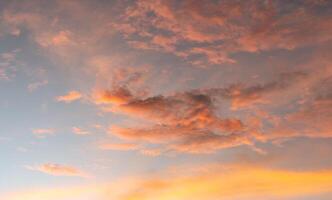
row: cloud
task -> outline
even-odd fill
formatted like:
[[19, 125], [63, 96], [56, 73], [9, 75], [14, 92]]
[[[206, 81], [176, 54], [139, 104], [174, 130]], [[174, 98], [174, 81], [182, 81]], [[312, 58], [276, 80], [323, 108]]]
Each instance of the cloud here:
[[55, 131], [54, 129], [33, 129], [32, 132], [35, 136], [40, 137], [44, 137], [49, 135], [53, 135]]
[[192, 135], [197, 134], [199, 134], [199, 132], [186, 127], [176, 127], [162, 126], [158, 126], [143, 128], [126, 128], [117, 126], [113, 126], [108, 129], [109, 134], [114, 135], [122, 139], [134, 141], [140, 141], [152, 143], [165, 143], [181, 139], [185, 137], [190, 134]]
[[50, 163], [45, 163], [47, 164], [43, 164], [35, 166], [26, 166], [26, 168], [30, 170], [37, 171], [51, 175], [56, 176], [74, 176], [86, 178], [89, 177], [86, 173], [74, 167], [70, 166], [63, 165]]
[[[133, 142], [143, 142], [147, 143], [160, 144], [168, 150], [189, 153], [212, 153], [221, 149], [244, 145], [249, 145], [254, 150], [258, 150], [254, 144], [256, 140], [261, 141], [266, 141], [266, 137], [261, 131], [263, 120], [270, 121], [276, 124], [276, 118], [265, 114], [260, 116], [256, 117], [255, 121], [251, 120], [245, 121], [230, 117], [226, 118], [222, 118], [217, 114], [221, 106], [219, 100], [223, 102], [226, 100], [231, 100], [231, 110], [252, 109], [254, 105], [261, 104], [271, 104], [276, 95], [282, 95], [284, 91], [288, 91], [293, 87], [308, 79], [308, 74], [300, 71], [295, 72], [281, 73], [276, 80], [270, 81], [264, 84], [250, 85], [244, 85], [238, 84], [227, 87], [206, 89], [194, 90], [172, 94], [167, 96], [161, 95], [146, 97], [135, 96], [128, 88], [122, 87], [111, 90], [105, 90], [102, 103], [111, 105], [111, 111], [143, 119], [152, 122], [148, 125], [143, 125], [136, 127], [123, 127], [114, 125], [109, 128], [108, 132], [112, 135], [116, 136], [124, 140], [129, 140]], [[100, 100], [95, 102], [99, 104]]]
[[80, 135], [84, 135], [91, 134], [89, 132], [81, 129], [82, 128], [76, 127], [72, 127], [72, 132], [75, 134]]
[[72, 33], [70, 31], [66, 30], [62, 30], [54, 35], [45, 36], [37, 39], [38, 41], [41, 45], [46, 47], [51, 46], [56, 46], [54, 47], [68, 45], [74, 44], [74, 42], [71, 38]]
[[[210, 0], [198, 3], [187, 0], [178, 3], [174, 0], [168, 1], [156, 1], [114, 2], [114, 6], [105, 8], [98, 7], [98, 11], [104, 15], [88, 15], [91, 4], [72, 2], [68, 3], [62, 1], [51, 4], [58, 9], [47, 12], [41, 9], [31, 9], [29, 3], [12, 3], [12, 8], [25, 8], [23, 9], [6, 9], [3, 18], [4, 24], [14, 30], [19, 30], [23, 27], [32, 32], [32, 37], [41, 47], [51, 49], [52, 52], [69, 60], [79, 57], [81, 61], [86, 61], [97, 55], [102, 48], [99, 42], [105, 40], [112, 41], [116, 46], [118, 41], [113, 41], [115, 33], [121, 33], [122, 39], [135, 48], [171, 53], [184, 59], [193, 65], [215, 65], [236, 63], [235, 54], [243, 52], [253, 53], [263, 51], [269, 51], [277, 49], [291, 50], [303, 47], [320, 45], [331, 40], [332, 29], [329, 9], [324, 9], [330, 7], [330, 2], [319, 4], [307, 1], [286, 6], [279, 1], [267, 1], [226, 2]], [[67, 14], [66, 20], [61, 17], [63, 13]]]
[[22, 63], [17, 59], [17, 55], [20, 51], [20, 49], [15, 49], [17, 50], [7, 51], [9, 52], [0, 53], [0, 81], [2, 80], [7, 81], [11, 80], [16, 76], [17, 70], [17, 66], [21, 65]]
[[78, 99], [82, 98], [82, 94], [80, 92], [76, 91], [71, 91], [69, 92], [65, 95], [64, 96], [60, 96], [56, 97], [56, 101], [61, 102], [69, 103], [73, 101], [80, 100]]
[[267, 104], [272, 103], [271, 96], [279, 95], [288, 90], [294, 85], [298, 85], [305, 80], [308, 79], [308, 74], [304, 72], [300, 71], [293, 72], [281, 73], [277, 79], [273, 81], [268, 82], [264, 84], [260, 84], [248, 86], [241, 84], [235, 84], [230, 86], [226, 88], [219, 88], [211, 89], [208, 92], [215, 96], [220, 96], [227, 99], [231, 99], [231, 109], [236, 110], [240, 109], [249, 108], [256, 104]]
[[[189, 0], [178, 3], [174, 1], [138, 1], [127, 8], [127, 10], [118, 21], [113, 22], [113, 27], [118, 30], [124, 35], [126, 40], [135, 48], [169, 52], [186, 59], [193, 64], [198, 63], [199, 65], [214, 64], [235, 63], [235, 60], [231, 58], [232, 54], [240, 52], [252, 52], [267, 51], [275, 49], [283, 49], [290, 50], [305, 46], [320, 44], [331, 40], [331, 16], [327, 9], [322, 9], [330, 3], [318, 4], [306, 1], [287, 7], [279, 1], [257, 1], [235, 2], [215, 1], [193, 2]], [[192, 58], [198, 54], [203, 55], [204, 58]], [[316, 12], [320, 9], [320, 13]]]
[[31, 92], [39, 88], [48, 84], [48, 80], [41, 80], [43, 81], [39, 81], [28, 84], [27, 88], [29, 88], [27, 89]]
[[328, 77], [327, 79], [324, 79], [318, 82], [313, 89], [315, 93], [311, 95], [311, 99], [306, 99], [306, 101], [301, 104], [296, 111], [288, 113], [285, 117], [281, 124], [270, 131], [271, 133], [266, 135], [266, 137], [277, 138], [304, 137], [311, 137], [316, 138], [323, 137], [332, 137], [332, 128], [331, 124], [332, 118], [332, 94], [331, 92], [332, 78]]
[[122, 112], [126, 114], [144, 118], [161, 124], [167, 127], [167, 125], [175, 127], [190, 127], [194, 129], [205, 128], [209, 125], [211, 128], [215, 128], [224, 131], [237, 131], [243, 129], [243, 125], [240, 120], [234, 119], [221, 119], [216, 114], [214, 104], [210, 96], [196, 92], [186, 92], [182, 93], [178, 93], [170, 96], [154, 96], [143, 99], [135, 98], [128, 102], [121, 104], [115, 108], [115, 111]]
[[[45, 50], [71, 59], [53, 59], [65, 62], [79, 60], [73, 64], [75, 76], [81, 79], [80, 70], [85, 71], [96, 80], [96, 88], [102, 88], [93, 95], [93, 100], [99, 106], [132, 118], [140, 118], [140, 124], [136, 126], [126, 126], [114, 125], [109, 128], [108, 133], [125, 140], [123, 146], [110, 144], [109, 148], [130, 149], [130, 144], [143, 143], [153, 143], [161, 146], [160, 154], [166, 151], [173, 151], [191, 153], [212, 153], [221, 149], [244, 145], [252, 145], [257, 141], [265, 142], [281, 137], [330, 137], [330, 106], [329, 95], [315, 96], [313, 85], [305, 83], [316, 75], [314, 70], [310, 72], [294, 71], [299, 65], [275, 67], [272, 62], [266, 69], [272, 72], [287, 68], [291, 72], [282, 74], [273, 80], [263, 72], [259, 84], [246, 81], [237, 84], [227, 73], [239, 67], [239, 77], [246, 77], [248, 73], [255, 72], [261, 68], [242, 66], [236, 58], [255, 57], [251, 61], [265, 57], [272, 60], [274, 56], [283, 61], [283, 51], [272, 51], [279, 49], [288, 51], [299, 49], [290, 56], [298, 57], [299, 61], [285, 57], [289, 62], [302, 64], [302, 55], [312, 51], [306, 47], [315, 47], [331, 41], [330, 4], [314, 4], [307, 1], [292, 3], [286, 6], [279, 1], [251, 1], [241, 2], [213, 1], [195, 2], [186, 0], [180, 2], [172, 1], [136, 1], [128, 3], [120, 3], [115, 6], [95, 6], [97, 15], [90, 15], [91, 4], [59, 1], [54, 3], [55, 10], [43, 9], [33, 3], [16, 4], [4, 12], [3, 19], [15, 30], [22, 29]], [[145, 72], [156, 79], [160, 79], [160, 72], [168, 71], [159, 60], [165, 60], [160, 51], [176, 55], [195, 65], [214, 65], [236, 63], [232, 69], [219, 68], [208, 71], [194, 69], [203, 80], [194, 80], [186, 85], [171, 81], [159, 87], [152, 81], [147, 81], [145, 85], [152, 88], [150, 94], [138, 89], [146, 78]], [[175, 67], [173, 72], [184, 84], [185, 78], [175, 73], [192, 74], [193, 69], [187, 70], [172, 57], [165, 62]], [[152, 61], [140, 48], [158, 52], [153, 52], [153, 60], [157, 60], [152, 70], [137, 69], [136, 63]], [[68, 103], [83, 98], [79, 91], [72, 91], [65, 95], [57, 97], [57, 101]], [[181, 90], [185, 87], [194, 88], [208, 85], [211, 80], [216, 82], [213, 89]], [[223, 76], [214, 76], [226, 80], [221, 81], [206, 79], [203, 74], [215, 75], [219, 70]], [[15, 57], [5, 53], [1, 58], [11, 63]], [[8, 68], [0, 68], [0, 76], [8, 78]], [[73, 127], [73, 132], [83, 135], [87, 132], [78, 127]], [[35, 82], [31, 85], [31, 89], [39, 87], [42, 83]], [[131, 49], [122, 43], [124, 40], [137, 49]], [[295, 101], [304, 98], [306, 103], [300, 105]], [[122, 34], [114, 37], [114, 28]], [[135, 66], [129, 67], [122, 67], [123, 62]], [[247, 115], [253, 115], [254, 120], [247, 120]], [[179, 92], [167, 93], [175, 88]], [[265, 115], [259, 115], [260, 108]], [[138, 148], [137, 151], [150, 153]], [[77, 68], [77, 63], [85, 66]], [[136, 56], [133, 61], [132, 52]]]
[[245, 131], [245, 126], [240, 120], [231, 118], [229, 119], [223, 119], [216, 115], [216, 108], [213, 101], [209, 95], [203, 94], [196, 91], [180, 93], [168, 96], [160, 96], [148, 97], [144, 99], [133, 95], [127, 88], [121, 88], [113, 91], [106, 91], [108, 101], [104, 101], [114, 106], [111, 111], [122, 113], [127, 115], [145, 119], [154, 123], [154, 125], [133, 128], [129, 127], [111, 126], [108, 131], [112, 135], [116, 136], [122, 139], [137, 142], [155, 143], [165, 145], [167, 150], [190, 153], [211, 153], [220, 149], [249, 143], [250, 135], [239, 134], [235, 133]]
[[72, 32], [68, 30], [64, 30], [58, 31], [57, 30], [46, 32], [48, 31], [42, 31], [37, 29], [34, 31], [41, 31], [37, 36], [36, 34], [35, 39], [37, 43], [41, 46], [45, 48], [48, 48], [52, 50], [57, 51], [57, 49], [59, 49], [58, 51], [63, 50], [66, 48], [74, 48], [74, 44], [75, 46], [77, 42], [74, 39], [73, 34]]
[[129, 101], [133, 98], [132, 95], [127, 89], [123, 88], [117, 88], [112, 91], [107, 90], [103, 91], [99, 91], [94, 95], [95, 97], [94, 99], [95, 103], [100, 104], [121, 104], [125, 103]]
[[220, 135], [212, 133], [205, 133], [204, 135], [200, 135], [191, 137], [177, 144], [174, 144], [170, 145], [170, 148], [179, 152], [192, 153], [212, 153], [218, 151], [216, 150], [238, 146], [245, 144], [251, 145], [249, 144], [253, 143], [251, 141], [250, 135], [242, 134], [237, 134], [233, 133], [226, 135]]

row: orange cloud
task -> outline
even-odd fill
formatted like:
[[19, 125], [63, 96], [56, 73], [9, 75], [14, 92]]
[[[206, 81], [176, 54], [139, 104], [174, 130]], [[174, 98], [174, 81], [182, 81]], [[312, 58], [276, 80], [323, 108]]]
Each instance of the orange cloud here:
[[[109, 129], [109, 133], [122, 139], [136, 142], [159, 143], [168, 150], [190, 153], [212, 153], [221, 149], [242, 145], [248, 145], [257, 151], [258, 149], [254, 147], [256, 141], [264, 142], [278, 138], [303, 136], [310, 137], [330, 137], [330, 111], [329, 88], [324, 92], [312, 91], [312, 94], [319, 93], [316, 101], [295, 113], [289, 113], [285, 116], [288, 120], [283, 120], [283, 116], [276, 116], [267, 110], [263, 115], [259, 114], [260, 104], [279, 106], [285, 103], [289, 103], [298, 99], [298, 90], [304, 88], [321, 88], [325, 85], [330, 85], [328, 81], [329, 74], [322, 70], [318, 70], [320, 79], [311, 75], [314, 71], [298, 71], [282, 73], [274, 80], [261, 84], [250, 85], [238, 84], [226, 87], [196, 90], [187, 91], [168, 95], [162, 95], [147, 97], [142, 97], [135, 95], [126, 87], [118, 87], [114, 90], [106, 90], [104, 104], [113, 106], [110, 111], [148, 120], [150, 125], [145, 124], [135, 127], [125, 127], [113, 126]], [[231, 101], [230, 111], [247, 109], [253, 111], [253, 115], [250, 120], [231, 118], [223, 118], [216, 114], [221, 101]], [[275, 102], [275, 97], [283, 99], [279, 102]]]
[[[315, 1], [305, 1], [288, 9], [277, 1], [271, 1], [264, 3], [257, 1], [234, 2], [230, 1], [222, 1], [218, 2], [214, 1], [195, 2], [188, 0], [183, 1], [179, 4], [175, 0], [167, 1], [139, 1], [128, 8], [126, 14], [123, 19], [113, 23], [113, 27], [125, 35], [129, 43], [135, 48], [146, 49], [170, 52], [187, 59], [189, 55], [201, 54], [205, 56], [205, 60], [199, 59], [194, 62], [192, 57], [188, 62], [202, 64], [206, 63], [213, 64], [232, 63], [236, 62], [230, 57], [234, 53], [246, 51], [251, 52], [264, 51], [274, 49], [285, 49], [289, 50], [305, 46], [320, 44], [331, 40], [332, 27], [331, 24], [331, 15], [326, 10], [320, 14], [313, 11], [317, 9], [323, 11], [326, 2], [321, 4], [313, 3]], [[186, 48], [176, 48], [182, 45], [187, 44], [193, 45]], [[153, 13], [153, 17], [148, 14]], [[309, 29], [313, 31], [304, 31]], [[165, 31], [169, 33], [166, 36]], [[142, 37], [134, 37], [138, 35]]]
[[[180, 93], [169, 96], [157, 96], [145, 98], [141, 98], [133, 95], [129, 90], [123, 88], [113, 91], [107, 91], [109, 103], [115, 105], [112, 109], [112, 111], [121, 113], [145, 119], [155, 123], [155, 124], [149, 127], [123, 128], [124, 127], [113, 126], [109, 129], [109, 133], [126, 140], [149, 142], [150, 143], [162, 143], [167, 145], [167, 149], [171, 147], [168, 143], [174, 142], [181, 143], [183, 148], [180, 148], [180, 144], [176, 147], [174, 146], [170, 149], [188, 153], [213, 152], [222, 148], [244, 144], [248, 144], [247, 139], [237, 139], [231, 134], [223, 134], [223, 132], [241, 132], [246, 128], [241, 121], [237, 119], [221, 119], [215, 113], [215, 109], [214, 102], [209, 95], [195, 91]], [[210, 148], [212, 140], [217, 140], [215, 148]], [[204, 138], [210, 142], [203, 142], [194, 144], [197, 140], [201, 140]], [[192, 148], [197, 147], [196, 151]]]
[[[305, 113], [306, 118], [311, 117], [311, 122], [320, 119], [311, 111], [303, 111], [294, 115], [289, 115], [287, 125], [278, 126], [282, 121], [280, 117], [269, 114], [260, 115], [256, 112], [255, 120], [242, 120], [231, 118], [222, 118], [217, 115], [216, 111], [219, 105], [217, 101], [218, 99], [231, 101], [231, 110], [249, 109], [253, 109], [255, 105], [264, 104], [273, 104], [273, 98], [277, 96], [282, 97], [285, 91], [292, 91], [302, 87], [302, 85], [308, 85], [312, 87], [320, 82], [311, 78], [310, 74], [300, 71], [281, 73], [277, 79], [263, 84], [258, 84], [250, 86], [239, 84], [227, 87], [188, 91], [167, 96], [162, 95], [143, 98], [132, 94], [127, 88], [116, 89], [115, 91], [107, 91], [111, 100], [106, 103], [113, 105], [112, 112], [117, 112], [147, 120], [155, 124], [149, 126], [127, 127], [112, 126], [109, 130], [109, 133], [125, 140], [130, 140], [134, 142], [140, 142], [157, 143], [163, 145], [166, 149], [180, 152], [193, 153], [212, 153], [221, 149], [242, 145], [248, 145], [257, 151], [258, 149], [254, 147], [255, 140], [265, 142], [271, 139], [280, 137], [317, 136], [330, 136], [329, 131], [329, 100], [320, 100], [319, 103], [314, 103], [316, 109], [324, 119], [316, 122], [317, 126], [312, 126], [310, 122], [303, 117]], [[300, 123], [299, 122], [302, 115], [302, 121], [307, 121], [302, 127], [303, 131], [288, 128]], [[264, 123], [268, 123], [272, 125], [263, 131], [265, 127]], [[286, 103], [290, 99], [284, 99]], [[286, 129], [281, 127], [289, 127]]]
[[82, 98], [82, 94], [80, 92], [76, 91], [70, 91], [70, 92], [63, 96], [60, 96], [56, 97], [56, 99], [58, 102], [62, 102], [69, 103], [73, 101], [75, 101], [81, 98]]
[[235, 119], [221, 119], [215, 114], [214, 107], [214, 103], [209, 95], [194, 91], [192, 92], [179, 93], [172, 96], [156, 96], [143, 99], [135, 98], [127, 103], [122, 104], [117, 107], [118, 112], [122, 112], [126, 114], [136, 116], [167, 125], [178, 126], [178, 127], [185, 126], [189, 126], [193, 129], [198, 128], [205, 128], [208, 126], [225, 131], [235, 131], [243, 129], [243, 126], [239, 120]]
[[84, 178], [88, 177], [88, 175], [80, 170], [74, 167], [57, 164], [47, 163], [45, 164], [44, 164], [36, 166], [26, 166], [26, 168], [30, 170], [42, 172], [48, 174], [55, 176], [71, 176], [86, 177]]
[[124, 88], [117, 88], [111, 91], [108, 90], [104, 91], [100, 91], [95, 94], [95, 103], [100, 104], [124, 104], [130, 101], [133, 97], [131, 93], [127, 90]]
[[141, 141], [153, 143], [166, 143], [172, 141], [181, 139], [190, 134], [190, 135], [199, 134], [199, 132], [189, 129], [191, 128], [183, 127], [171, 127], [157, 126], [145, 128], [127, 128], [115, 126], [111, 126], [108, 131], [110, 135], [111, 134], [126, 140], [139, 141]]

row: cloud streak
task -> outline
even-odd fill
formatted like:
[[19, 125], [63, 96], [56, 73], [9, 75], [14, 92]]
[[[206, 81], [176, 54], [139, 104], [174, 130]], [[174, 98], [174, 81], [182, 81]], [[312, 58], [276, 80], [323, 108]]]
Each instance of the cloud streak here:
[[33, 171], [37, 171], [54, 176], [73, 176], [86, 178], [90, 176], [89, 175], [74, 167], [70, 166], [63, 165], [51, 163], [45, 163], [47, 164], [43, 164], [34, 166], [26, 166], [26, 168]]
[[69, 103], [80, 99], [82, 98], [82, 94], [80, 92], [76, 91], [71, 91], [69, 92], [65, 95], [56, 97], [56, 101], [61, 102]]

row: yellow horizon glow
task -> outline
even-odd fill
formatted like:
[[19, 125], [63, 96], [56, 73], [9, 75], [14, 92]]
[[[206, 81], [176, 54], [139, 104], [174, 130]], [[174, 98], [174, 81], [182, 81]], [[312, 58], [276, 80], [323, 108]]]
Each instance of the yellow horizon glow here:
[[86, 199], [88, 196], [90, 200], [110, 200], [108, 199], [118, 200], [178, 200], [189, 199], [194, 200], [237, 199], [242, 198], [249, 199], [280, 198], [284, 199], [292, 197], [307, 195], [313, 195], [332, 192], [332, 171], [326, 171], [296, 172], [292, 171], [276, 170], [254, 167], [235, 167], [235, 168], [216, 170], [207, 174], [198, 174], [190, 176], [185, 176], [177, 175], [171, 178], [142, 178], [122, 180], [111, 184], [103, 184], [79, 186], [64, 188], [43, 188], [6, 195], [4, 200], [40, 200], [45, 199], [49, 200]]

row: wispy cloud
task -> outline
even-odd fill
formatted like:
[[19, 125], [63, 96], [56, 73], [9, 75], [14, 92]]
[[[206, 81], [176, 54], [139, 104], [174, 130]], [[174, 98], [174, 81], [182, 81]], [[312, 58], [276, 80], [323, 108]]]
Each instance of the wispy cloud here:
[[77, 168], [70, 166], [58, 164], [50, 163], [45, 163], [47, 164], [43, 164], [34, 166], [25, 166], [26, 168], [30, 170], [37, 171], [51, 175], [56, 176], [74, 176], [86, 178], [90, 176], [86, 173]]
[[69, 103], [80, 99], [81, 97], [82, 99], [82, 94], [80, 92], [76, 91], [71, 91], [69, 92], [65, 95], [56, 97], [56, 101], [61, 102]]
[[51, 135], [52, 135], [56, 132], [55, 131], [54, 129], [33, 129], [32, 132], [35, 136], [40, 137], [45, 137]]

